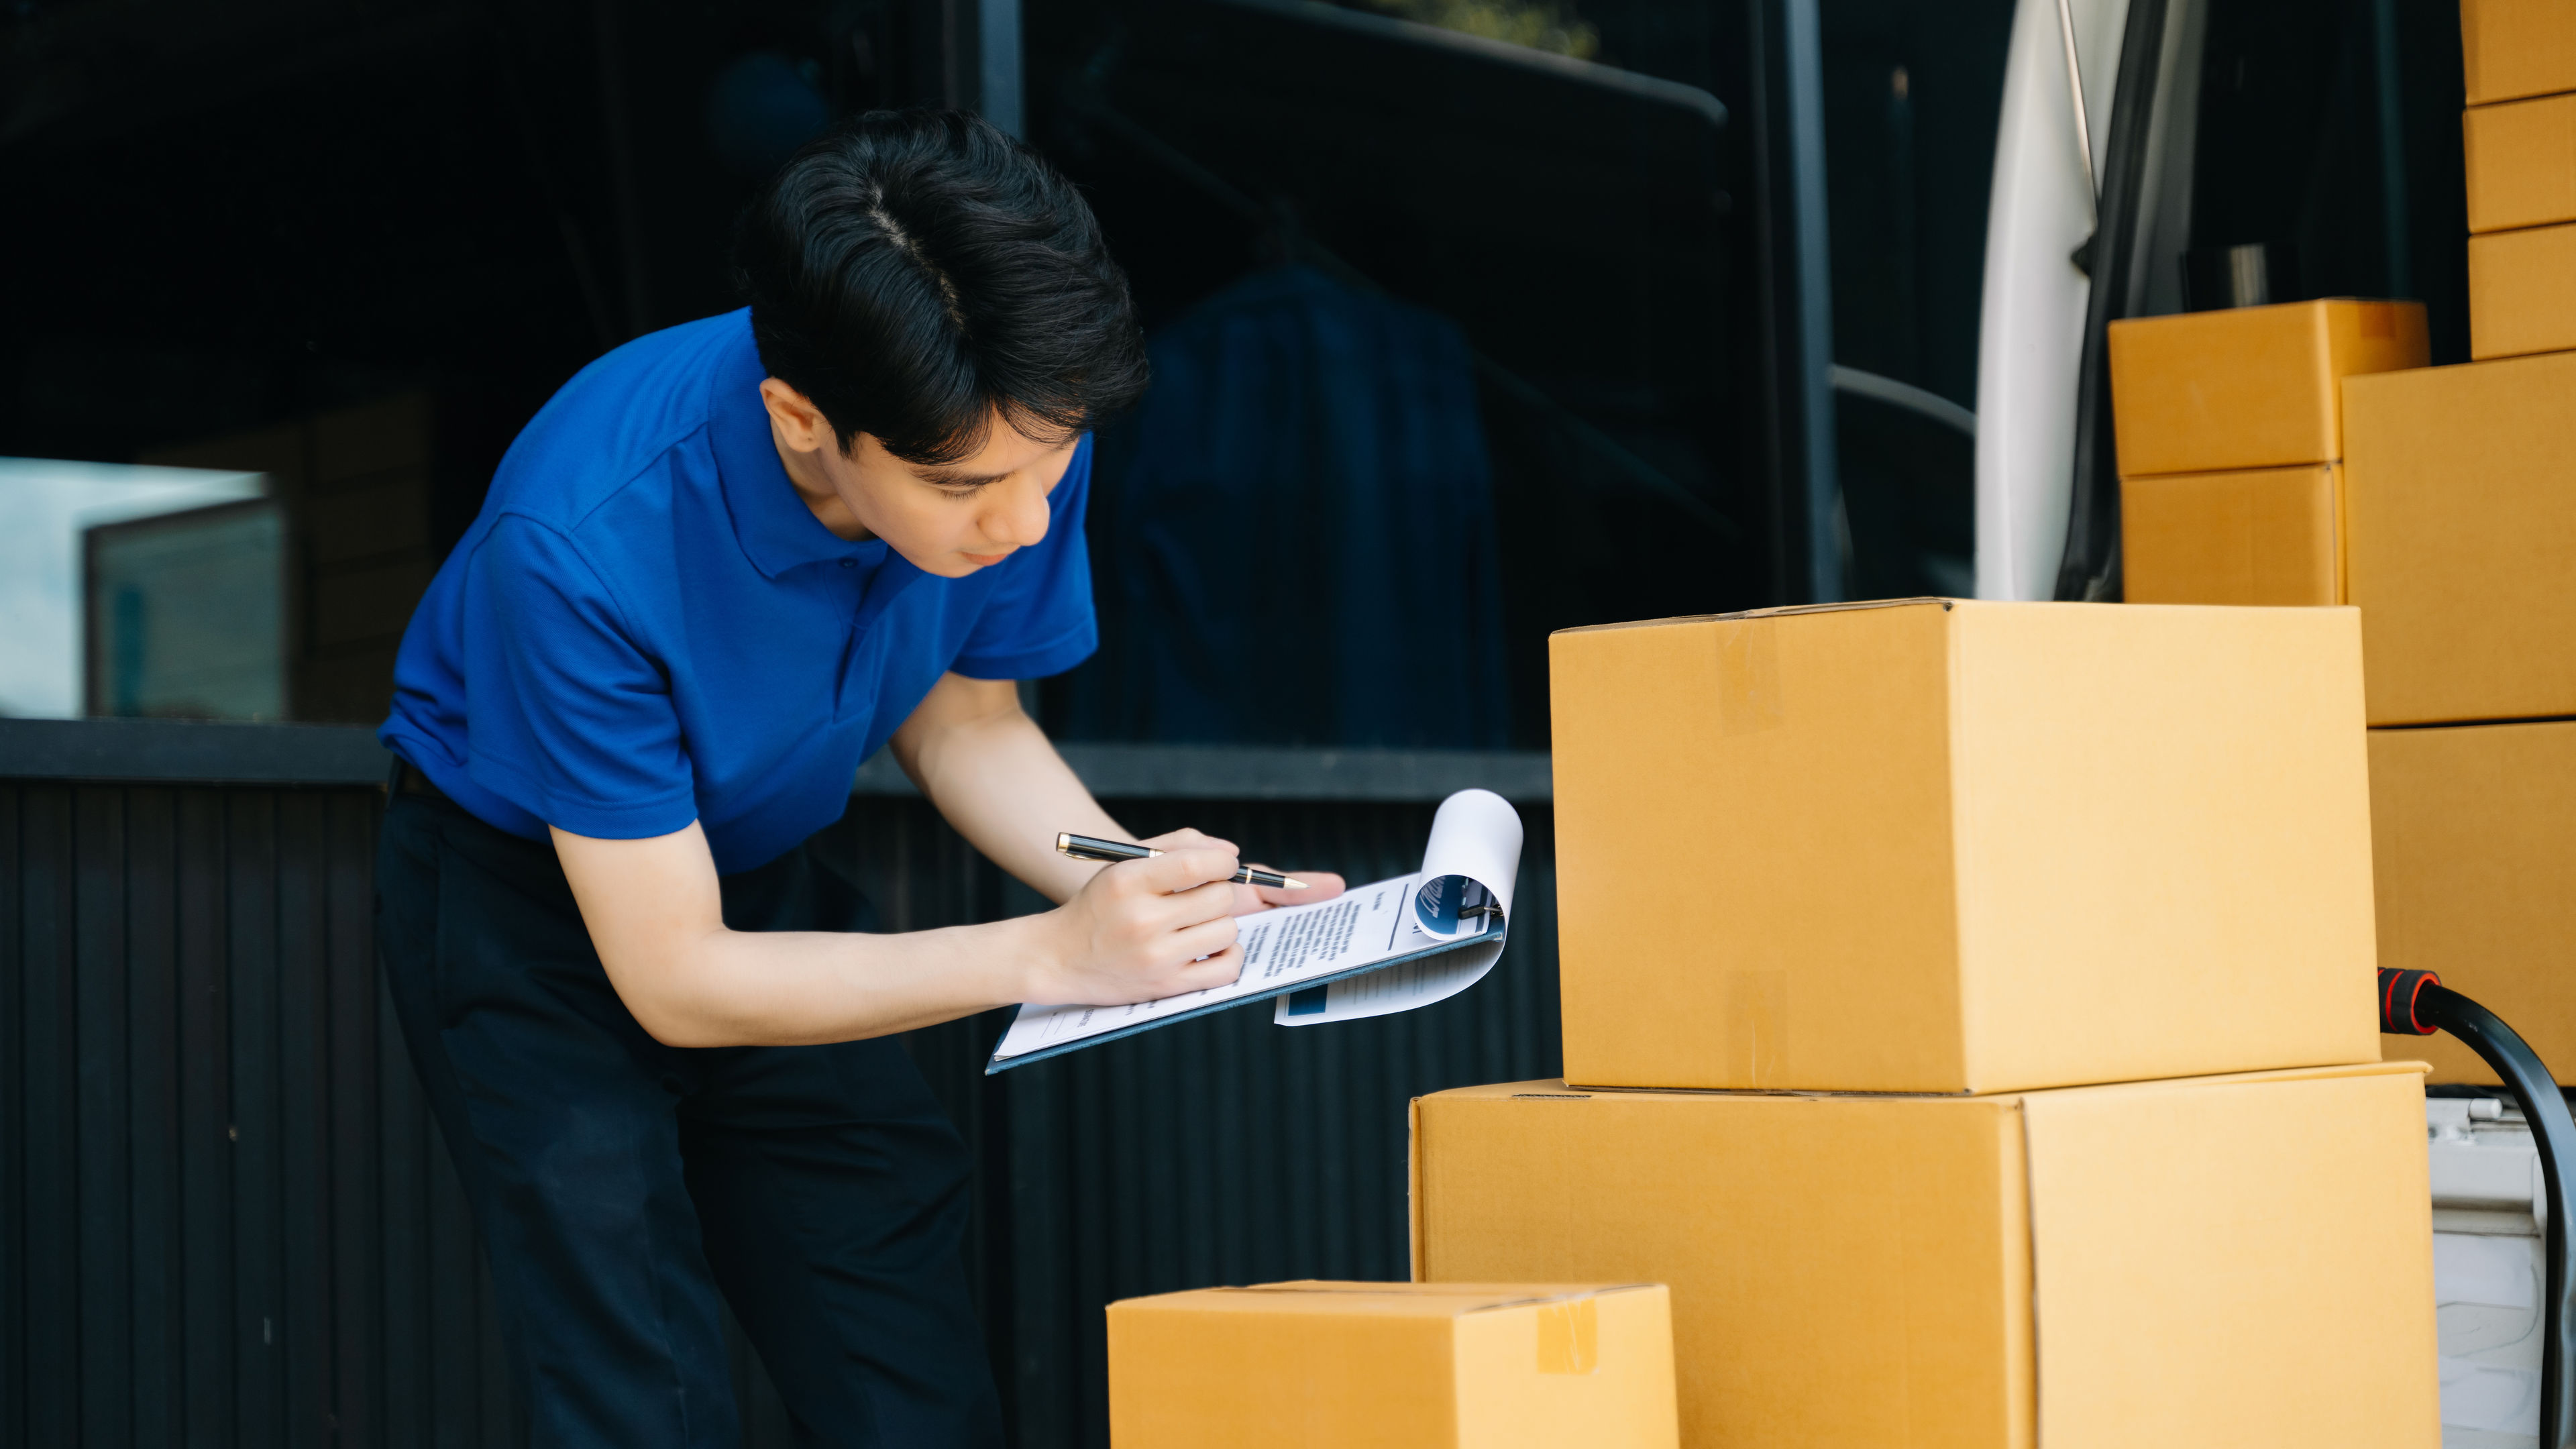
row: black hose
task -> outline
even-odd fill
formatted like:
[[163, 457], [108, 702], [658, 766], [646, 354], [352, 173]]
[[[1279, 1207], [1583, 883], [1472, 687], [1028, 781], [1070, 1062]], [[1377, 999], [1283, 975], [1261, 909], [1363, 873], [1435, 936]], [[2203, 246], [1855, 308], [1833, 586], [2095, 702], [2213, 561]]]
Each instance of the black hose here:
[[2540, 1397], [2540, 1445], [2545, 1449], [2569, 1449], [2576, 1444], [2576, 1402], [2571, 1402], [2570, 1386], [2576, 1386], [2576, 1346], [2569, 1342], [2570, 1325], [2576, 1325], [2576, 1279], [2570, 1279], [2566, 1188], [2576, 1180], [2576, 1123], [2548, 1067], [2511, 1028], [2472, 999], [2444, 987], [2428, 973], [2383, 970], [2379, 971], [2383, 1030], [2406, 1035], [2448, 1031], [2475, 1051], [2497, 1074], [2516, 1099], [2533, 1134], [2543, 1172], [2546, 1205], [2543, 1345]]

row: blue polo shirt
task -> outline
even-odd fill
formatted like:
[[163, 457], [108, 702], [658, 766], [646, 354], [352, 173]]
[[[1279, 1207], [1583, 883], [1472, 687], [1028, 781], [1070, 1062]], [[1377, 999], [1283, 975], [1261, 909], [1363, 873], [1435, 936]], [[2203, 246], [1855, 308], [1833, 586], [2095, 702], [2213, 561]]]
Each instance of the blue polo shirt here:
[[1092, 448], [1086, 437], [1049, 500], [1053, 520], [1044, 540], [959, 580], [927, 575], [877, 541], [843, 541], [816, 519], [785, 475], [757, 389], [764, 376], [745, 310], [673, 328], [631, 342], [586, 367], [543, 408], [507, 451], [480, 516], [439, 571], [411, 621], [396, 664], [394, 709], [379, 738], [468, 811], [500, 829], [541, 841], [549, 824], [592, 838], [649, 838], [701, 822], [720, 873], [768, 862], [844, 813], [854, 772], [911, 713], [946, 670], [982, 679], [1034, 678], [1067, 670], [1093, 652], [1097, 640], [1082, 523]]

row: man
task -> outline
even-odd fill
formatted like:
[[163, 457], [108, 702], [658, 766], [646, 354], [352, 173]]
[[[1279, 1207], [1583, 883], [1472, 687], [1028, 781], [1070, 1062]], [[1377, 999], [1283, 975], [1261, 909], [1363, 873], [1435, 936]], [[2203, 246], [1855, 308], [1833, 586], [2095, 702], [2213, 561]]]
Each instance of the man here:
[[[1016, 1001], [1126, 1003], [1229, 982], [1237, 972], [1236, 912], [1340, 890], [1328, 875], [1300, 894], [1233, 886], [1234, 847], [1187, 830], [1158, 840], [1163, 857], [1101, 869], [1051, 852], [1056, 830], [1125, 838], [1018, 707], [1015, 681], [1069, 669], [1095, 647], [1081, 522], [1093, 423], [1141, 393], [1146, 368], [1126, 289], [1080, 196], [1039, 158], [962, 114], [872, 114], [807, 147], [754, 202], [736, 244], [750, 309], [640, 338], [584, 369], [526, 427], [408, 629], [384, 741], [401, 759], [378, 864], [382, 942], [399, 1018], [481, 1227], [540, 1446], [720, 1446], [737, 1438], [716, 1295], [730, 1302], [810, 1442], [910, 1446], [998, 1444], [998, 1413], [959, 1264], [964, 1149], [891, 1034]], [[883, 744], [967, 840], [1059, 906], [1032, 918], [903, 935], [869, 935], [865, 904], [804, 842], [843, 813], [854, 767]]]

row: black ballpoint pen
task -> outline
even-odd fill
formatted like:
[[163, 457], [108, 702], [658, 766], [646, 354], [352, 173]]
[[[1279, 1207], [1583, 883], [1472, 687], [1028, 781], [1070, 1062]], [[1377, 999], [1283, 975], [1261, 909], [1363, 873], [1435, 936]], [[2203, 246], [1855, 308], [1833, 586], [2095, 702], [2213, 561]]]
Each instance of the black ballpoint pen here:
[[[1056, 839], [1056, 850], [1074, 859], [1098, 862], [1115, 862], [1158, 857], [1165, 852], [1152, 847], [1068, 833], [1059, 833]], [[1303, 889], [1304, 883], [1280, 873], [1244, 866], [1230, 878], [1237, 883], [1280, 889]]]

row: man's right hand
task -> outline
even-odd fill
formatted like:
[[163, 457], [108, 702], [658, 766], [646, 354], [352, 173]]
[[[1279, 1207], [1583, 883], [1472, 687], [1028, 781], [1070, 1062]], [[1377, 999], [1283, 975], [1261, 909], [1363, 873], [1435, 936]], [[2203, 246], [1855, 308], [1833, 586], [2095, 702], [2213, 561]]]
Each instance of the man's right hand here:
[[1157, 858], [1111, 864], [1096, 872], [1073, 898], [1043, 917], [1046, 944], [1033, 968], [1028, 1001], [1033, 1004], [1126, 1005], [1225, 985], [1234, 981], [1240, 968], [1231, 877], [1240, 865], [1235, 845], [1184, 829], [1143, 842], [1165, 852]]

